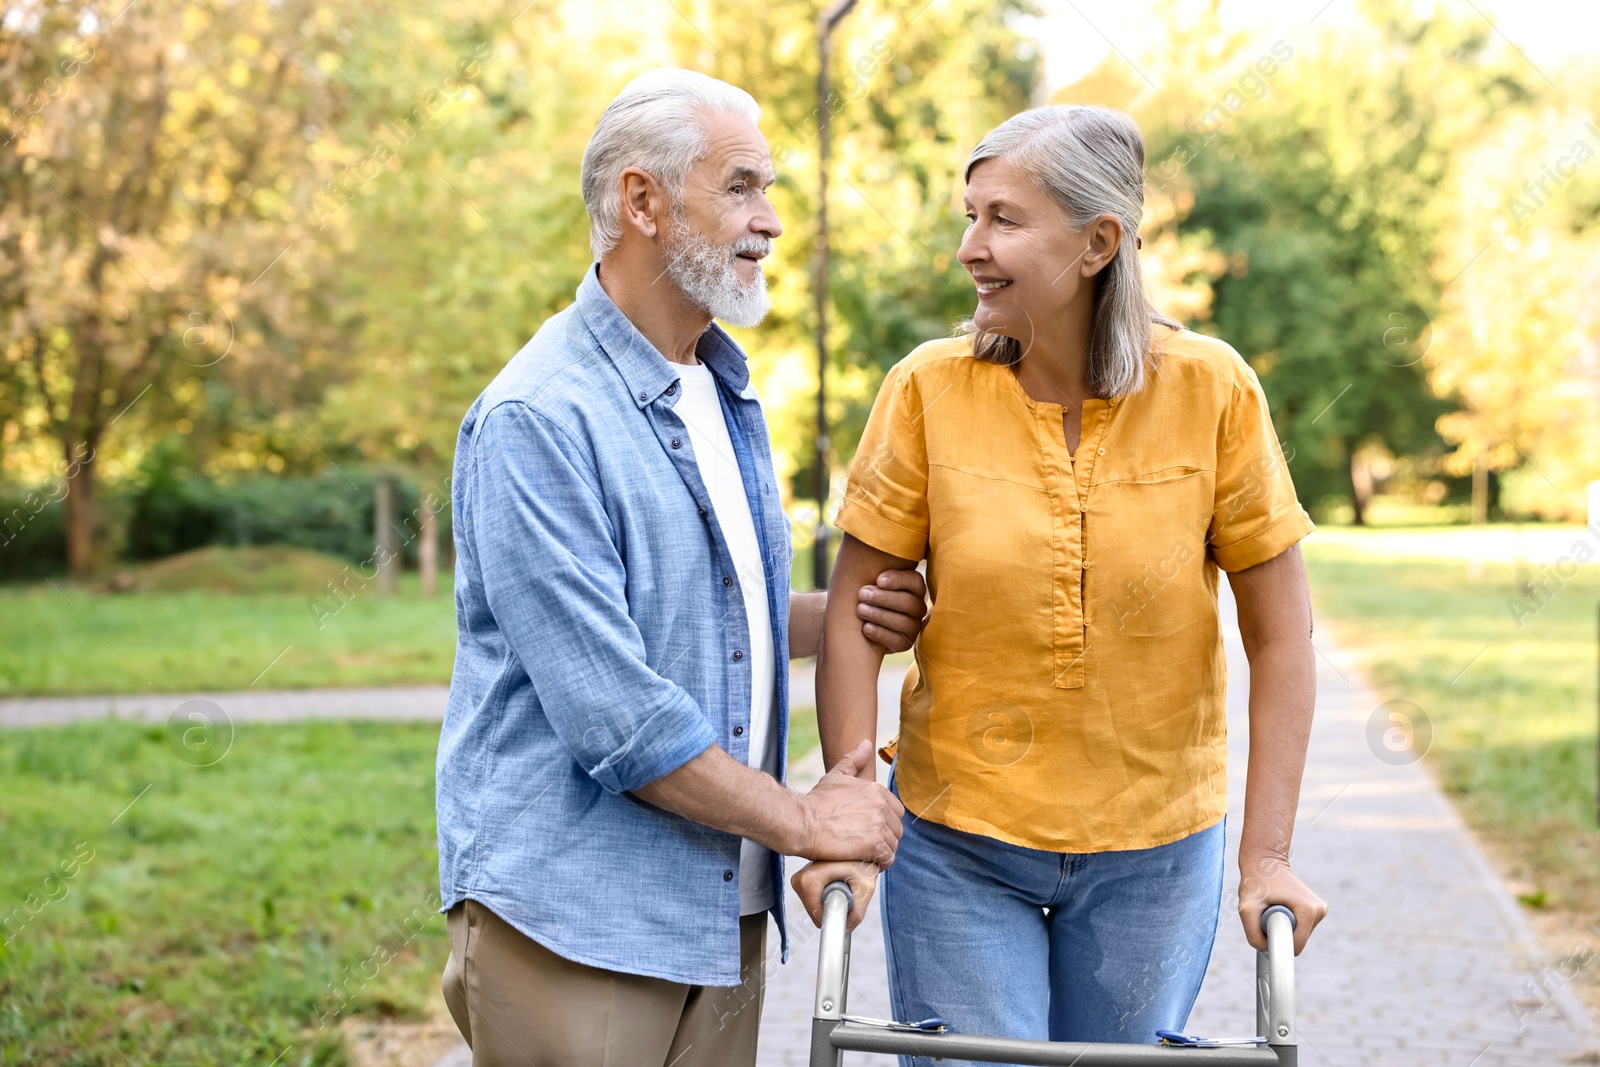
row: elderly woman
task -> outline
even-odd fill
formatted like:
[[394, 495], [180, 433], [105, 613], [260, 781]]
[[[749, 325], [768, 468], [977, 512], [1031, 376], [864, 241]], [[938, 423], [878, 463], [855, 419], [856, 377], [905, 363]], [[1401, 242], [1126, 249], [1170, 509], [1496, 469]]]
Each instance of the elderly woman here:
[[[1185, 1023], [1210, 958], [1221, 902], [1226, 804], [1225, 660], [1216, 602], [1217, 568], [1229, 573], [1250, 666], [1250, 743], [1238, 910], [1250, 943], [1264, 949], [1258, 916], [1272, 902], [1295, 911], [1297, 952], [1327, 908], [1290, 870], [1289, 849], [1315, 695], [1308, 586], [1297, 542], [1314, 528], [1295, 495], [1256, 374], [1227, 343], [1187, 331], [1148, 304], [1137, 251], [1143, 196], [1143, 138], [1126, 114], [1099, 107], [1047, 107], [1021, 113], [983, 138], [966, 165], [968, 226], [958, 257], [977, 285], [977, 312], [955, 337], [925, 343], [889, 370], [864, 432], [837, 524], [845, 533], [833, 578], [835, 590], [870, 584], [879, 572], [926, 560], [933, 607], [904, 684], [899, 737], [884, 748], [890, 784], [909, 812], [897, 857], [883, 875], [882, 906], [893, 1010], [901, 1020], [942, 1015], [956, 1030], [1049, 1040], [1146, 1042]], [[884, 651], [864, 638], [853, 597], [830, 596], [818, 673], [819, 726], [829, 766], [877, 731], [876, 684]], [[813, 903], [820, 878], [802, 871], [795, 882]]]

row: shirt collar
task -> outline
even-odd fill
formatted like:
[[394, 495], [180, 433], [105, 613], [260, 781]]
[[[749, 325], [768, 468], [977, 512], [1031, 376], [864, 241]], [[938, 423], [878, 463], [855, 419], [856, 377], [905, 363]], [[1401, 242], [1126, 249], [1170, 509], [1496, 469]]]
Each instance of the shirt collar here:
[[[577, 289], [576, 308], [596, 341], [618, 369], [636, 406], [641, 408], [652, 402], [680, 377], [673, 364], [659, 353], [611, 299], [598, 280], [599, 263], [593, 263]], [[743, 395], [749, 379], [746, 355], [718, 324], [713, 322], [697, 341], [696, 356], [737, 395]]]

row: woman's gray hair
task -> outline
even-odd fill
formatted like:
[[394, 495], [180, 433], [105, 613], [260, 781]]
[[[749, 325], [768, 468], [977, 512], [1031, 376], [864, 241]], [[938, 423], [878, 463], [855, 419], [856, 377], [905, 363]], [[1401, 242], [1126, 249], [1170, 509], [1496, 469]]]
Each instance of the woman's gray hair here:
[[[1142, 135], [1131, 118], [1117, 109], [1094, 106], [1052, 106], [1025, 110], [994, 129], [972, 151], [963, 174], [969, 182], [974, 165], [986, 159], [1004, 159], [1032, 178], [1063, 210], [1072, 229], [1082, 230], [1102, 215], [1111, 214], [1120, 220], [1124, 235], [1114, 259], [1095, 276], [1094, 306], [1087, 375], [1093, 395], [1104, 398], [1138, 392], [1144, 385], [1152, 322], [1180, 329], [1181, 324], [1154, 309], [1146, 296], [1135, 240], [1143, 213], [1145, 156]], [[957, 332], [975, 334], [974, 353], [979, 359], [1010, 366], [1020, 361], [1025, 351], [1017, 340], [994, 333], [979, 333], [971, 319], [958, 324]]]
[[688, 174], [709, 147], [704, 119], [710, 114], [729, 113], [759, 121], [761, 108], [745, 90], [697, 72], [671, 68], [652, 70], [631, 81], [606, 108], [584, 153], [581, 171], [582, 194], [591, 222], [591, 250], [597, 260], [613, 249], [621, 237], [621, 173], [629, 167], [639, 167], [655, 176], [675, 200], [681, 197]]

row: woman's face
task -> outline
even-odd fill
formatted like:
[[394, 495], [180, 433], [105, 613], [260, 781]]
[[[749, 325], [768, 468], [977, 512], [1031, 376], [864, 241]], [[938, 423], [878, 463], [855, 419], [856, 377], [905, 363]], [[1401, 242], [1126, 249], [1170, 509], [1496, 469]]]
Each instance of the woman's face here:
[[957, 256], [978, 286], [978, 307], [973, 319], [978, 330], [1012, 337], [1026, 345], [1034, 339], [1034, 323], [1066, 321], [1065, 312], [1078, 298], [1092, 299], [1092, 277], [1114, 256], [1122, 228], [1113, 216], [1103, 216], [1084, 231], [1073, 231], [1062, 209], [1033, 180], [1004, 159], [986, 159], [973, 167], [964, 202], [970, 222]]

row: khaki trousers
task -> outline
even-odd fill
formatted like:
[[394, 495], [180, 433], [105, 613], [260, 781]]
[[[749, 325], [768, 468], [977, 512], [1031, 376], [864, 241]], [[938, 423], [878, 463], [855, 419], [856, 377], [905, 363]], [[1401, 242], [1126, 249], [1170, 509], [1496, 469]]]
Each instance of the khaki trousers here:
[[473, 1054], [473, 1067], [754, 1067], [764, 993], [767, 913], [741, 917], [741, 985], [729, 987], [691, 985], [588, 966], [563, 958], [522, 934], [481, 903], [468, 899], [449, 909], [447, 921], [451, 950], [442, 981], [446, 1005]]

